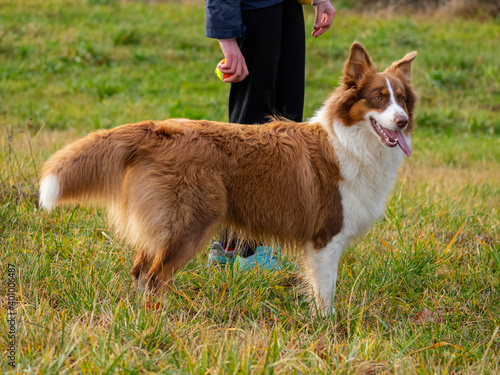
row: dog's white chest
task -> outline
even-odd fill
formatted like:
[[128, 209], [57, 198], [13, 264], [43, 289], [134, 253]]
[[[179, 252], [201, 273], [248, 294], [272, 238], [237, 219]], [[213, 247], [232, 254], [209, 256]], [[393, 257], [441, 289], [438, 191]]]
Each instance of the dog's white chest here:
[[340, 153], [339, 158], [343, 180], [339, 183], [339, 187], [342, 198], [342, 203], [344, 215], [344, 221], [343, 232], [350, 237], [364, 234], [371, 226], [384, 212], [386, 201], [388, 196], [394, 185], [397, 175], [397, 171], [402, 158], [400, 150], [394, 149], [384, 149], [376, 158], [370, 159], [363, 159], [355, 158], [351, 155]]

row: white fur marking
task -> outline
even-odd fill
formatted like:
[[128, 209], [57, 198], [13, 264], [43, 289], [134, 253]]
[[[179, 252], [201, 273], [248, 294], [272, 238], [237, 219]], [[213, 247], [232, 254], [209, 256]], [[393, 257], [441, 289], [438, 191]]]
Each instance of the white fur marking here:
[[390, 93], [391, 100], [391, 104], [395, 104], [397, 105], [394, 95], [394, 93], [390, 84], [390, 82], [388, 78], [386, 76], [385, 79], [387, 83], [388, 89]]
[[391, 100], [391, 104], [389, 108], [388, 109], [394, 106], [393, 110], [394, 112], [394, 116], [398, 114], [403, 116], [407, 117], [407, 115], [403, 108], [397, 103], [396, 99], [389, 80], [386, 76], [385, 78], [387, 83], [388, 89], [390, 93]]
[[39, 202], [41, 206], [45, 209], [49, 211], [56, 205], [58, 199], [59, 193], [59, 183], [57, 175], [51, 174], [43, 179], [40, 186], [40, 195]]
[[312, 243], [307, 243], [305, 247], [308, 276], [313, 289], [316, 306], [321, 316], [328, 316], [336, 313], [333, 305], [335, 294], [339, 260], [343, 249], [348, 241], [339, 233], [324, 249], [313, 249]]

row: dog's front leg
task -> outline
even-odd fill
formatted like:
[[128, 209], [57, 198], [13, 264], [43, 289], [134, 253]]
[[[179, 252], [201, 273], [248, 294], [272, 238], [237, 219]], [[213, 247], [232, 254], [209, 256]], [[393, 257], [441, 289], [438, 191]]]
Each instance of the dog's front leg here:
[[319, 249], [315, 249], [311, 243], [306, 244], [305, 248], [306, 258], [306, 265], [309, 280], [313, 289], [315, 303], [319, 313], [323, 316], [328, 316], [334, 314], [335, 310], [333, 306], [337, 277], [339, 260], [343, 249], [347, 241], [344, 237], [339, 234], [333, 238], [331, 242], [326, 247]]

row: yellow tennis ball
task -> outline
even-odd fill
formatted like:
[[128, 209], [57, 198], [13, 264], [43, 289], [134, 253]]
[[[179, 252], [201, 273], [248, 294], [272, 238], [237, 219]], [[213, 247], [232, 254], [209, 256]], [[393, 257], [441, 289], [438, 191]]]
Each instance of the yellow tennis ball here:
[[218, 68], [219, 65], [225, 63], [225, 59], [222, 59], [218, 64], [215, 69], [215, 73], [220, 80], [223, 81], [224, 81], [224, 79], [228, 78], [232, 75], [227, 73], [222, 73]]

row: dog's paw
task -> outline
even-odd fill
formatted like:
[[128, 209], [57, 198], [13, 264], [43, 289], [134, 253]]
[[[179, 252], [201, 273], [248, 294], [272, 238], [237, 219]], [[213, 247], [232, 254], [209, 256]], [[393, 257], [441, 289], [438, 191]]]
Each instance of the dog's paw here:
[[334, 316], [336, 313], [336, 311], [333, 305], [325, 306], [319, 306], [315, 304], [314, 303], [311, 307], [310, 312], [311, 316], [314, 316], [322, 318], [326, 318]]
[[325, 306], [319, 312], [321, 317], [326, 318], [333, 316], [336, 314], [335, 308], [332, 306]]

